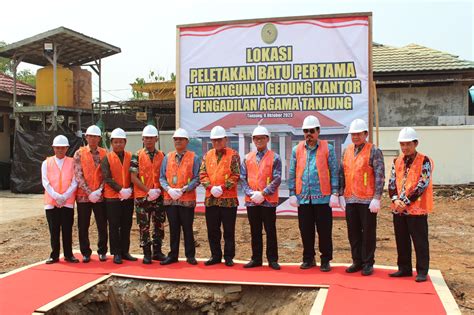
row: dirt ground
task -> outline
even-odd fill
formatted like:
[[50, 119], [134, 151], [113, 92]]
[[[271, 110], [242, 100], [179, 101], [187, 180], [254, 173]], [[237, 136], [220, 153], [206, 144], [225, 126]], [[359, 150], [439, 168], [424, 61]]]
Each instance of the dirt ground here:
[[[435, 200], [436, 211], [429, 218], [431, 268], [440, 269], [463, 314], [474, 314], [474, 220], [473, 216], [474, 204], [473, 186], [462, 189], [454, 188], [439, 188]], [[47, 223], [43, 210], [32, 217], [0, 221], [0, 274], [47, 258], [50, 251]], [[280, 262], [301, 262], [302, 249], [297, 220], [293, 218], [278, 218], [277, 223]], [[387, 265], [396, 265], [396, 248], [390, 211], [388, 210], [387, 197], [378, 218], [376, 264]], [[350, 263], [350, 252], [347, 236], [346, 224], [344, 220], [335, 220], [333, 228], [334, 252], [334, 262]], [[248, 260], [251, 255], [249, 224], [246, 217], [238, 217], [236, 227], [236, 259]], [[204, 217], [198, 215], [195, 219], [194, 227], [196, 235], [198, 258], [208, 258], [210, 254]], [[132, 230], [132, 253], [141, 253], [139, 246], [138, 228], [135, 221]], [[96, 229], [91, 227], [91, 244], [96, 244]], [[75, 225], [73, 248], [78, 248], [77, 230]], [[168, 252], [168, 227], [166, 227], [165, 252]]]

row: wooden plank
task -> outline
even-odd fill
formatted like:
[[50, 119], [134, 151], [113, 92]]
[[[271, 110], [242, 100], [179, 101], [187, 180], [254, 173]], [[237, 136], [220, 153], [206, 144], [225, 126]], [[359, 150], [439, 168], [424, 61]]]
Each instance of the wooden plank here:
[[310, 315], [318, 315], [322, 314], [325, 302], [327, 297], [328, 291], [329, 290], [325, 288], [321, 288], [318, 293], [315, 299], [312, 307], [310, 311]]
[[429, 270], [429, 275], [436, 291], [445, 309], [447, 315], [460, 315], [461, 312], [441, 273], [440, 270]]
[[369, 104], [369, 115], [368, 119], [369, 135], [369, 142], [373, 143], [373, 104], [373, 90], [375, 85], [373, 85], [373, 76], [372, 53], [372, 18], [371, 14], [368, 18], [369, 25], [368, 42], [368, 68], [369, 80], [368, 84], [369, 92], [368, 98]]
[[180, 29], [181, 28], [177, 27], [176, 32], [176, 72], [175, 103], [175, 123], [176, 129], [180, 128], [180, 90], [181, 92], [180, 85], [180, 72], [181, 68], [180, 63]]
[[76, 296], [81, 293], [85, 291], [106, 280], [111, 277], [110, 273], [109, 275], [105, 275], [80, 287], [72, 291], [67, 294], [56, 299], [40, 307], [36, 310], [35, 309], [36, 312], [45, 313], [62, 304]]

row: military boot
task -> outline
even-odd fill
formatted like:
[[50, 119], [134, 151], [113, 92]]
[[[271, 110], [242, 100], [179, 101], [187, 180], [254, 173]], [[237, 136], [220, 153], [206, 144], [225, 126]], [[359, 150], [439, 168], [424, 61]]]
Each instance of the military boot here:
[[143, 260], [143, 264], [150, 264], [152, 263], [152, 259], [151, 246], [149, 245], [145, 245], [143, 248], [143, 253], [144, 255]]
[[161, 244], [153, 244], [153, 254], [152, 259], [158, 261], [162, 261], [166, 259], [167, 257], [166, 255], [162, 253], [161, 246]]

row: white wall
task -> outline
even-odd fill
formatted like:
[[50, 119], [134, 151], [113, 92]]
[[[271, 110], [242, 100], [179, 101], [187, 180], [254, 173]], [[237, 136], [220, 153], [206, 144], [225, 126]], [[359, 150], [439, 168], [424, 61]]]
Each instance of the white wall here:
[[[419, 142], [418, 151], [429, 156], [434, 162], [435, 166], [433, 179], [435, 184], [464, 184], [474, 182], [474, 126], [447, 126], [417, 127], [415, 128], [419, 136]], [[391, 164], [394, 157], [400, 153], [398, 141], [397, 143], [398, 134], [402, 127], [383, 127], [379, 129], [379, 146], [383, 151], [385, 159], [386, 179], [388, 180], [390, 174]], [[160, 131], [160, 148], [165, 154], [174, 149], [172, 138], [173, 131]], [[134, 152], [142, 147], [141, 132], [127, 132], [128, 141], [126, 150]], [[374, 138], [376, 136], [374, 127]]]
[[[435, 184], [464, 184], [474, 182], [474, 125], [468, 126], [451, 126], [415, 127], [419, 137], [418, 151], [430, 157], [434, 162], [435, 167], [433, 179]], [[402, 127], [382, 127], [379, 131], [379, 147], [384, 151], [386, 172], [388, 177], [394, 156], [399, 153], [398, 134]], [[374, 138], [376, 137], [374, 127]]]

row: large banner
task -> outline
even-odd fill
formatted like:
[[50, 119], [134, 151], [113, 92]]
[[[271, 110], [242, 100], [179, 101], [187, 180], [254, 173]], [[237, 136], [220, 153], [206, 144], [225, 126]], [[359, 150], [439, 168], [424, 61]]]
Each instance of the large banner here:
[[201, 26], [179, 26], [179, 124], [196, 136], [205, 137], [215, 124], [221, 124], [230, 132], [238, 135], [240, 125], [243, 132], [247, 131], [245, 125], [255, 125], [263, 118], [262, 124], [285, 126], [291, 131], [298, 129], [300, 121], [307, 115], [316, 113], [322, 124], [322, 132], [327, 127], [339, 133], [346, 132], [351, 121], [357, 117], [368, 121], [369, 105], [369, 16], [346, 16], [330, 18], [313, 18], [288, 20]]
[[[292, 148], [297, 142], [303, 140], [302, 123], [306, 116], [315, 115], [321, 123], [321, 138], [329, 141], [334, 147], [339, 160], [343, 149], [350, 141], [348, 130], [351, 121], [359, 117], [369, 123], [371, 74], [371, 13], [267, 19], [249, 21], [210, 23], [178, 26], [178, 48], [177, 125], [188, 130], [192, 138], [192, 149], [199, 154], [205, 153], [211, 146], [209, 135], [212, 128], [217, 125], [225, 127], [229, 140], [229, 145], [238, 151], [241, 158], [252, 149], [251, 133], [258, 123], [266, 127], [272, 134], [270, 145], [282, 158], [283, 175], [280, 196], [289, 196], [285, 188]], [[280, 206], [288, 210], [287, 201]]]

